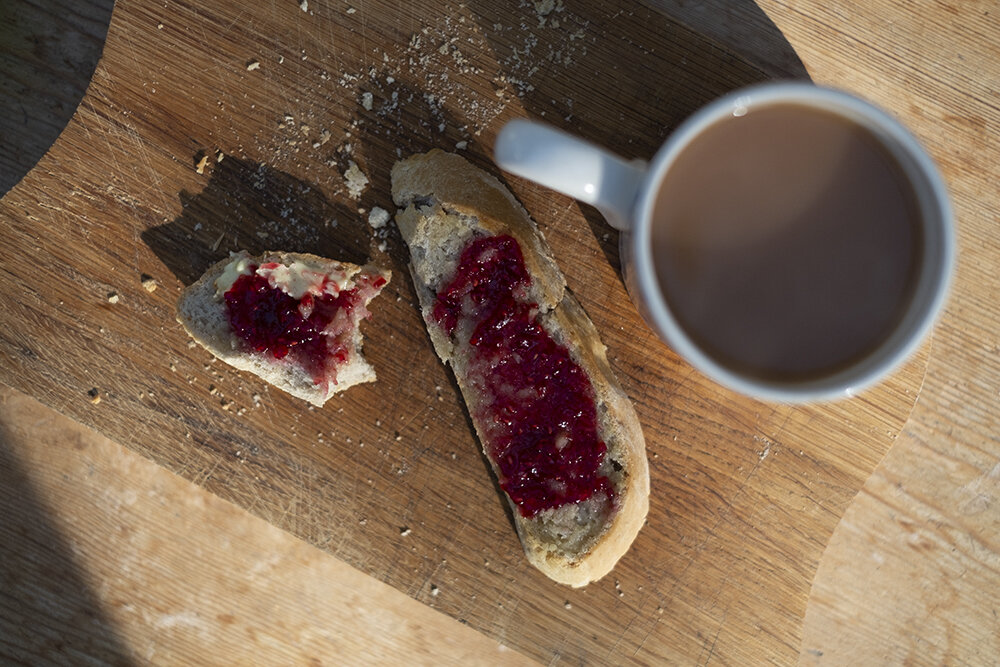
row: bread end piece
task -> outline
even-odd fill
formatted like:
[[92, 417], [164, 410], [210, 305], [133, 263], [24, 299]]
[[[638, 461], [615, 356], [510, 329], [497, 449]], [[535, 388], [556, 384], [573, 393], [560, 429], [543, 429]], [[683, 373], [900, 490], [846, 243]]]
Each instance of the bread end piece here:
[[[177, 306], [177, 319], [193, 339], [216, 357], [239, 370], [251, 372], [279, 389], [321, 408], [330, 397], [355, 385], [376, 380], [375, 370], [362, 355], [363, 337], [359, 327], [355, 325], [349, 335], [350, 354], [347, 362], [336, 369], [337, 383], [318, 384], [299, 364], [274, 359], [259, 353], [250, 353], [244, 350], [239, 340], [231, 333], [223, 301], [216, 298], [216, 281], [233, 258], [228, 257], [211, 266], [197, 281], [182, 291]], [[344, 271], [351, 278], [361, 273], [382, 275], [388, 282], [392, 274], [371, 265], [363, 266], [340, 262], [305, 253], [267, 252], [249, 259], [255, 264], [274, 262], [287, 265], [299, 261], [314, 266]]]

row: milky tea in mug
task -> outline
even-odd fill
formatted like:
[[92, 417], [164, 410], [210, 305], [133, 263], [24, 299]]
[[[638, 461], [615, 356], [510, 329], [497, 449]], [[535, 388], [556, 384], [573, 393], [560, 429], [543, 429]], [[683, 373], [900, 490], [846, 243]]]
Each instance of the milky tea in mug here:
[[872, 353], [896, 329], [913, 296], [924, 244], [917, 194], [902, 166], [869, 129], [819, 106], [777, 100], [717, 119], [684, 147], [661, 177], [650, 220], [649, 239], [657, 284], [678, 325], [705, 354], [737, 374], [780, 383], [795, 383], [832, 375]]
[[947, 297], [956, 250], [948, 191], [930, 156], [895, 118], [851, 94], [802, 82], [769, 82], [734, 91], [703, 107], [674, 129], [649, 163], [629, 160], [552, 127], [524, 119], [511, 120], [498, 134], [494, 154], [499, 166], [595, 206], [620, 233], [622, 269], [629, 295], [648, 324], [674, 351], [714, 381], [755, 398], [797, 403], [848, 397], [884, 378], [910, 355], [929, 332]]

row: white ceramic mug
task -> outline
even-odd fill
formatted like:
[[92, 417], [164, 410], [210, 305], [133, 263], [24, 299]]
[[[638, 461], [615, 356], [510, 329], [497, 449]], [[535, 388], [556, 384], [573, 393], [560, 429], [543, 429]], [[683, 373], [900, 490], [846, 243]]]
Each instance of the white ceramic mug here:
[[[499, 167], [595, 206], [621, 234], [620, 248], [624, 277], [629, 294], [646, 321], [677, 353], [710, 378], [734, 390], [760, 399], [798, 403], [849, 397], [884, 378], [912, 354], [930, 330], [945, 301], [954, 264], [955, 247], [952, 214], [946, 188], [931, 158], [904, 127], [884, 111], [847, 93], [802, 82], [776, 82], [757, 85], [730, 93], [706, 106], [679, 125], [650, 162], [629, 161], [547, 125], [525, 120], [513, 120], [500, 131], [495, 148], [495, 159]], [[897, 161], [916, 195], [923, 244], [909, 304], [888, 336], [870, 352], [828, 375], [791, 382], [771, 380], [734, 370], [707, 353], [680, 325], [657, 281], [654, 255], [650, 241], [654, 207], [664, 176], [691, 142], [717, 121], [772, 103], [789, 103], [817, 107], [866, 128]]]

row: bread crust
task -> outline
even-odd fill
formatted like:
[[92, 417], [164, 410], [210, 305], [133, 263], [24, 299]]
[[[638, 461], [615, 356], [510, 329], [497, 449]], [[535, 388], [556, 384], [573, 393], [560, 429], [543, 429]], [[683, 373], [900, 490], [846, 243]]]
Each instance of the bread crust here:
[[[231, 333], [223, 302], [215, 298], [215, 283], [231, 260], [232, 256], [216, 262], [195, 282], [182, 291], [177, 304], [177, 319], [193, 339], [216, 357], [239, 370], [251, 372], [283, 391], [320, 407], [333, 395], [359, 383], [376, 381], [375, 371], [361, 354], [362, 337], [359, 330], [355, 330], [352, 339], [354, 349], [349, 363], [338, 369], [337, 382], [326, 387], [317, 386], [310, 375], [295, 364], [278, 362], [263, 355], [246, 353], [236, 337]], [[382, 275], [388, 283], [392, 273], [371, 265], [361, 266], [329, 259], [314, 254], [272, 251], [248, 258], [256, 265], [272, 262], [289, 265], [296, 261], [330, 270], [342, 270], [350, 279], [361, 273]]]
[[[586, 514], [577, 506], [540, 511], [534, 518], [524, 518], [510, 499], [515, 525], [529, 562], [553, 580], [578, 588], [605, 576], [629, 548], [643, 524], [648, 511], [649, 479], [644, 440], [636, 412], [614, 375], [594, 325], [569, 290], [541, 234], [512, 194], [495, 179], [458, 156], [436, 150], [397, 162], [392, 171], [393, 200], [402, 208], [395, 219], [411, 252], [410, 270], [431, 341], [442, 360], [451, 365], [472, 417], [481, 443], [486, 444], [483, 431], [475, 416], [478, 396], [467, 381], [466, 360], [431, 317], [437, 288], [444, 286], [456, 268], [457, 256], [449, 260], [426, 255], [427, 246], [450, 245], [452, 256], [460, 252], [472, 234], [509, 234], [518, 240], [533, 283], [540, 283], [539, 292], [531, 296], [539, 306], [539, 322], [556, 341], [566, 346], [575, 362], [587, 373], [595, 392], [599, 432], [608, 449], [601, 472], [608, 475], [616, 489], [617, 507], [611, 518], [571, 539], [556, 538], [554, 531]], [[421, 263], [447, 264], [433, 272]], [[495, 473], [499, 472], [491, 457], [487, 454]]]
[[[394, 165], [391, 178], [393, 199], [398, 204], [429, 196], [446, 205], [447, 211], [453, 215], [474, 219], [478, 230], [492, 234], [506, 233], [514, 237], [521, 246], [527, 268], [533, 279], [534, 299], [543, 309], [552, 308], [561, 301], [565, 286], [565, 279], [549, 251], [544, 239], [521, 204], [496, 178], [476, 168], [460, 156], [436, 149], [427, 153], [415, 155]], [[408, 232], [405, 227], [419, 225], [419, 216], [404, 215], [404, 219], [396, 221], [405, 239]], [[448, 225], [441, 225], [437, 234], [447, 236], [454, 230]], [[428, 192], [428, 185], [432, 185], [432, 192]]]

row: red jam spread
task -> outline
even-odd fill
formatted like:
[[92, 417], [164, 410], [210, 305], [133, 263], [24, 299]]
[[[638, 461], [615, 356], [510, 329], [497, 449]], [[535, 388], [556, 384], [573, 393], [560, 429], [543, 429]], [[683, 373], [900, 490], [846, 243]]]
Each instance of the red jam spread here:
[[439, 292], [432, 316], [450, 337], [460, 328], [470, 330], [469, 382], [487, 397], [476, 418], [485, 425], [486, 449], [498, 466], [501, 486], [518, 507], [522, 516], [531, 517], [541, 511], [580, 501], [601, 493], [613, 502], [613, 489], [607, 477], [598, 473], [607, 449], [598, 432], [594, 390], [585, 372], [570, 356], [566, 347], [554, 341], [537, 320], [537, 305], [530, 302], [526, 294], [531, 283], [518, 242], [508, 234], [476, 238], [463, 252], [452, 282]]
[[300, 300], [271, 285], [267, 278], [257, 274], [257, 266], [251, 266], [249, 274], [241, 275], [224, 295], [227, 317], [232, 331], [250, 350], [268, 355], [279, 360], [287, 357], [308, 372], [316, 384], [336, 383], [336, 368], [348, 360], [351, 342], [342, 335], [350, 332], [360, 319], [370, 316], [364, 304], [387, 283], [382, 276], [358, 275], [353, 286], [333, 295], [327, 291], [318, 296], [307, 293]]

